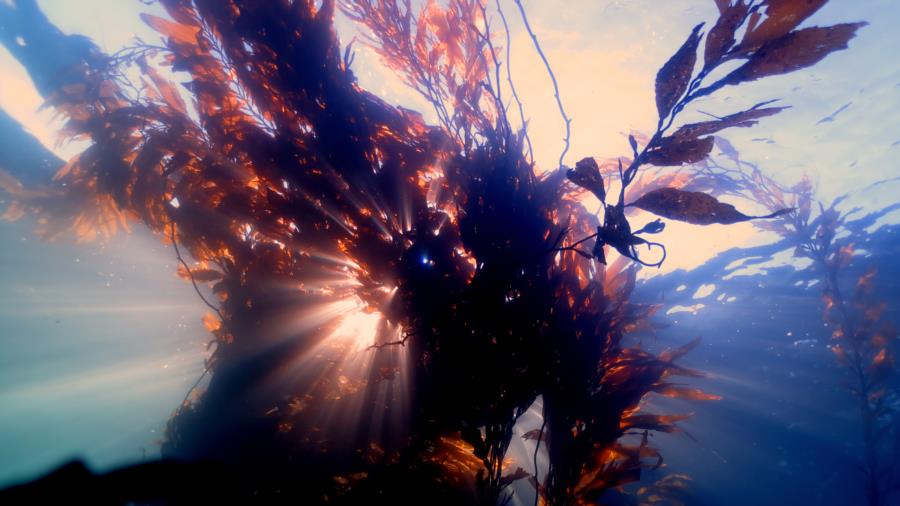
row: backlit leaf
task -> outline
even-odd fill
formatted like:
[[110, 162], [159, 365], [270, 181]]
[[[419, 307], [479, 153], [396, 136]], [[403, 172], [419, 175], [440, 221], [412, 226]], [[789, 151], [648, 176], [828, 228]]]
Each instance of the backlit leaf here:
[[764, 216], [750, 216], [737, 211], [733, 205], [720, 202], [714, 197], [703, 193], [686, 191], [673, 188], [662, 188], [649, 192], [641, 197], [631, 205], [664, 217], [699, 225], [720, 224], [731, 224], [756, 219], [772, 218], [790, 212], [792, 209], [783, 209]]
[[505, 475], [501, 477], [500, 482], [500, 487], [502, 488], [507, 486], [518, 480], [531, 477], [531, 474], [526, 471], [521, 467], [519, 467], [511, 474]]
[[143, 21], [152, 28], [161, 34], [175, 41], [187, 44], [195, 44], [197, 41], [197, 36], [200, 31], [200, 27], [173, 22], [151, 14], [141, 13], [140, 16]]
[[667, 117], [675, 105], [688, 89], [696, 60], [696, 53], [701, 37], [700, 33], [703, 23], [696, 25], [690, 36], [674, 55], [661, 67], [657, 74], [655, 88], [657, 109], [661, 119]]
[[814, 65], [833, 52], [848, 48], [847, 44], [859, 28], [868, 24], [864, 23], [848, 23], [825, 27], [812, 27], [792, 32], [762, 45], [757, 51], [752, 54], [747, 62], [724, 78], [723, 83], [732, 85], [774, 75], [784, 74]]
[[540, 438], [540, 442], [547, 443], [549, 436], [546, 430], [542, 433], [540, 429], [534, 429], [527, 432], [521, 436], [522, 439], [529, 440], [537, 440]]
[[716, 23], [710, 31], [707, 36], [704, 53], [704, 62], [706, 67], [710, 67], [720, 59], [735, 43], [735, 32], [749, 10], [749, 5], [744, 3], [744, 0], [739, 0], [735, 5], [729, 5], [729, 2], [726, 0], [717, 2], [720, 12], [720, 16]]
[[894, 362], [894, 358], [889, 352], [887, 348], [882, 348], [874, 357], [869, 367], [868, 371], [872, 382], [879, 382], [888, 378], [893, 370]]
[[654, 389], [657, 393], [667, 397], [701, 401], [714, 400], [721, 400], [722, 397], [714, 394], [709, 394], [698, 389], [671, 385], [664, 385]]
[[766, 17], [759, 25], [747, 30], [740, 46], [741, 50], [751, 50], [760, 46], [767, 42], [787, 34], [824, 5], [829, 0], [766, 0], [764, 4], [766, 8]]
[[687, 343], [677, 348], [666, 350], [659, 354], [659, 358], [661, 361], [670, 362], [685, 355], [696, 347], [701, 342], [701, 337], [698, 336]]
[[194, 280], [198, 282], [208, 282], [217, 280], [222, 278], [222, 273], [214, 270], [208, 269], [194, 269], [196, 270], [191, 270], [191, 274]]
[[212, 332], [216, 331], [221, 328], [222, 324], [220, 319], [215, 315], [211, 312], [207, 311], [202, 318], [202, 322], [204, 326], [208, 331]]
[[184, 102], [177, 90], [170, 81], [165, 79], [152, 67], [145, 67], [145, 71], [153, 82], [166, 104], [175, 110], [183, 114], [186, 113], [186, 107]]
[[696, 163], [706, 158], [712, 149], [714, 142], [713, 136], [701, 138], [701, 139], [677, 137], [673, 136], [665, 137], [659, 142], [659, 146], [654, 149], [645, 153], [645, 162], [658, 166], [678, 166], [683, 164]]
[[583, 159], [576, 163], [575, 169], [569, 169], [566, 174], [567, 178], [575, 184], [592, 192], [600, 201], [605, 201], [605, 190], [604, 181], [597, 163], [594, 158], [589, 157]]
[[707, 121], [689, 124], [680, 127], [671, 137], [677, 138], [688, 139], [697, 138], [701, 136], [712, 134], [726, 128], [737, 127], [748, 127], [754, 125], [758, 119], [776, 114], [788, 108], [789, 107], [761, 107], [772, 102], [764, 102], [754, 106], [750, 109], [726, 116], [716, 120]]

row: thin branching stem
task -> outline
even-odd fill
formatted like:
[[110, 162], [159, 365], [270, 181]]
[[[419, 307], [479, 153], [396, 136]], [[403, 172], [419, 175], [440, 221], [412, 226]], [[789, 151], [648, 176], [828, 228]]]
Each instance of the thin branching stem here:
[[536, 445], [533, 456], [535, 488], [534, 506], [538, 506], [541, 493], [540, 490], [540, 484], [538, 464], [538, 458], [541, 440], [543, 439], [543, 435], [547, 424], [546, 411], [544, 408], [542, 424], [537, 438]]
[[[173, 219], [170, 223], [170, 236], [178, 262], [183, 266], [195, 291], [204, 304], [206, 305], [217, 314], [222, 325], [227, 329], [225, 318], [218, 307], [209, 302], [200, 289], [189, 266], [182, 256], [177, 240], [175, 223]], [[200, 384], [210, 370], [210, 364], [207, 362], [201, 375], [187, 392], [179, 409], [186, 405], [190, 396]]]
[[507, 81], [510, 87], [510, 91], [513, 98], [517, 105], [520, 119], [521, 127], [528, 150], [529, 162], [533, 164], [534, 160], [533, 148], [531, 140], [527, 130], [527, 123], [525, 116], [523, 103], [519, 97], [512, 75], [511, 68], [511, 36], [508, 23], [501, 5], [500, 0], [496, 0], [497, 9], [504, 27], [506, 38], [506, 60], [505, 65], [506, 67]]
[[560, 113], [565, 123], [566, 132], [564, 149], [562, 151], [559, 158], [559, 168], [563, 167], [564, 158], [570, 147], [571, 135], [571, 120], [566, 113], [560, 94], [558, 83], [549, 61], [544, 52], [537, 37], [530, 24], [524, 8], [520, 0], [514, 0], [522, 17], [523, 23], [528, 33], [532, 40], [536, 50], [542, 61], [550, 77], [554, 90], [554, 96]]
[[190, 268], [182, 256], [176, 239], [175, 228], [175, 223], [171, 221], [170, 226], [171, 231], [170, 235], [176, 255], [178, 261], [184, 268], [195, 291], [205, 305], [206, 305], [217, 314], [224, 323], [224, 317], [219, 308], [208, 301], [208, 300], [201, 291]]

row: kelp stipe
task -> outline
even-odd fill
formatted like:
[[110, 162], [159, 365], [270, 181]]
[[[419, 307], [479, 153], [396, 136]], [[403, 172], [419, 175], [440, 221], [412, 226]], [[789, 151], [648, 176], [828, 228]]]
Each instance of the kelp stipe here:
[[[822, 283], [823, 321], [830, 332], [829, 347], [847, 375], [843, 382], [856, 401], [863, 449], [860, 465], [866, 504], [873, 506], [888, 504], [898, 497], [900, 450], [900, 411], [898, 405], [900, 393], [890, 379], [896, 374], [894, 351], [898, 335], [894, 323], [884, 317], [888, 302], [875, 295], [877, 272], [872, 266], [863, 268], [863, 274], [854, 278], [851, 269], [867, 261], [855, 255], [856, 250], [865, 246], [871, 234], [870, 229], [880, 218], [899, 208], [899, 203], [860, 216], [858, 207], [842, 211], [839, 206], [854, 195], [846, 192], [828, 204], [816, 198], [813, 183], [806, 177], [792, 186], [785, 186], [764, 173], [755, 164], [742, 160], [738, 152], [726, 141], [719, 139], [724, 157], [708, 160], [701, 169], [728, 193], [753, 199], [771, 209], [790, 207], [793, 211], [770, 222], [758, 222], [755, 226], [777, 233], [793, 251], [794, 257], [811, 260], [810, 271]], [[858, 191], [862, 193], [889, 182], [894, 182], [897, 178], [874, 183]]]

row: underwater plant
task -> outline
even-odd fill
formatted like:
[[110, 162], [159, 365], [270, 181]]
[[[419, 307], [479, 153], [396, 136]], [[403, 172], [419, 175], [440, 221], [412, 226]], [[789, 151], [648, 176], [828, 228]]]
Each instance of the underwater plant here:
[[769, 222], [756, 222], [754, 226], [777, 233], [793, 251], [795, 258], [811, 260], [809, 269], [822, 286], [823, 318], [826, 328], [831, 329], [829, 346], [837, 361], [847, 372], [846, 386], [857, 402], [863, 447], [861, 465], [867, 505], [874, 506], [888, 504], [900, 485], [897, 478], [900, 467], [900, 392], [893, 378], [896, 374], [895, 355], [898, 335], [893, 323], [884, 317], [888, 302], [875, 293], [877, 271], [872, 267], [860, 266], [871, 235], [871, 228], [882, 217], [900, 207], [897, 203], [873, 212], [860, 214], [861, 208], [840, 209], [848, 198], [896, 179], [879, 181], [856, 192], [844, 193], [827, 204], [816, 198], [814, 186], [806, 176], [793, 186], [785, 186], [766, 174], [756, 165], [743, 159], [727, 140], [716, 139], [727, 162], [717, 159], [708, 159], [696, 169], [717, 182], [718, 188], [732, 195], [747, 197], [771, 210], [790, 207], [793, 211]]
[[[676, 119], [694, 101], [724, 88], [809, 67], [844, 47], [863, 23], [799, 28], [826, 0], [716, 1], [720, 15], [706, 35], [698, 24], [656, 75], [657, 130], [649, 137], [629, 136], [631, 155], [601, 164], [589, 157], [565, 167], [570, 125], [554, 76], [554, 92], [568, 135], [558, 166], [544, 171], [534, 165], [526, 119], [491, 24], [498, 16], [508, 34], [505, 12], [480, 0], [429, 2], [417, 10], [409, 0], [348, 0], [339, 8], [371, 31], [370, 43], [388, 64], [433, 105], [439, 125], [428, 125], [417, 112], [391, 106], [356, 84], [351, 45], [342, 50], [333, 27], [336, 1], [162, 0], [170, 19], [147, 15], [143, 19], [163, 36], [163, 45], [140, 43], [107, 56], [83, 38], [61, 34], [30, 0], [0, 3], [2, 43], [24, 64], [49, 105], [67, 120], [62, 135], [91, 143], [82, 153], [64, 163], [41, 151], [25, 161], [0, 152], [0, 186], [12, 200], [5, 217], [35, 216], [45, 238], [71, 232], [84, 241], [141, 222], [174, 248], [182, 273], [211, 310], [203, 319], [212, 336], [202, 395], [190, 392], [169, 423], [161, 454], [168, 459], [223, 462], [236, 493], [259, 501], [358, 502], [421, 498], [437, 504], [494, 503], [510, 499], [510, 484], [528, 478], [544, 505], [588, 504], [663, 462], [649, 443], [650, 431], [672, 432], [682, 416], [644, 413], [639, 405], [650, 393], [700, 400], [716, 397], [672, 382], [671, 377], [699, 375], [674, 363], [698, 341], [655, 355], [624, 342], [657, 308], [630, 302], [638, 265], [659, 266], [665, 259], [665, 247], [644, 237], [663, 230], [661, 219], [633, 229], [628, 217], [632, 208], [695, 224], [735, 223], [754, 219], [711, 195], [700, 177], [656, 174], [646, 166], [671, 167], [700, 162], [713, 150], [715, 132], [748, 125], [783, 110], [766, 102], [718, 119], [676, 126]], [[544, 424], [535, 434], [534, 465], [509, 472], [506, 455], [516, 422], [540, 397]], [[41, 184], [14, 177], [34, 165], [56, 173]], [[519, 0], [514, 3], [549, 73], [554, 75]], [[583, 204], [588, 193], [602, 203], [602, 221]], [[537, 464], [541, 448], [550, 462], [542, 477]], [[658, 488], [676, 488], [684, 481], [675, 475]], [[641, 257], [645, 248], [659, 252], [655, 260]], [[782, 207], [762, 219], [786, 215]], [[506, 113], [514, 103], [519, 122]]]

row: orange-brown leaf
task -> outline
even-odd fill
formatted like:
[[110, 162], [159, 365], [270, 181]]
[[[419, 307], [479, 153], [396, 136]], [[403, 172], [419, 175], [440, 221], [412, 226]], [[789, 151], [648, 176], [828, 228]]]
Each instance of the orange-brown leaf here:
[[721, 396], [706, 393], [701, 390], [687, 387], [668, 385], [663, 385], [653, 389], [659, 394], [667, 397], [684, 399], [701, 401], [712, 400], [721, 400]]
[[196, 269], [191, 271], [191, 274], [195, 282], [209, 282], [217, 280], [222, 278], [222, 273], [218, 271], [209, 269]]
[[531, 440], [538, 440], [539, 438], [542, 443], [548, 443], [548, 431], [544, 430], [543, 434], [540, 429], [534, 429], [529, 431], [522, 435], [522, 439]]
[[660, 361], [670, 362], [683, 356], [695, 348], [700, 343], [701, 337], [698, 336], [687, 343], [677, 348], [665, 350], [659, 356]]
[[748, 61], [723, 79], [724, 84], [737, 84], [741, 82], [751, 81], [764, 77], [788, 73], [814, 65], [833, 52], [847, 48], [848, 41], [855, 36], [856, 31], [867, 23], [862, 22], [840, 24], [828, 27], [812, 27], [792, 32], [766, 43], [751, 55]]
[[767, 0], [765, 4], [766, 8], [766, 18], [759, 25], [747, 30], [741, 44], [741, 50], [752, 50], [770, 41], [787, 34], [824, 5], [829, 0]]
[[195, 44], [200, 30], [199, 26], [192, 26], [171, 21], [143, 12], [140, 16], [143, 21], [156, 31], [174, 41], [189, 44]]
[[175, 110], [183, 114], [186, 113], [186, 105], [176, 89], [171, 82], [159, 75], [157, 71], [153, 67], [145, 66], [144, 69], [155, 85], [166, 104]]
[[587, 157], [576, 163], [576, 167], [567, 171], [567, 178], [575, 184], [592, 192], [600, 201], [605, 201], [605, 188], [604, 181], [597, 163], [595, 159], [591, 157]]
[[217, 316], [210, 312], [207, 312], [203, 315], [202, 320], [203, 324], [206, 329], [211, 332], [214, 332], [221, 328], [221, 322]]
[[893, 355], [889, 352], [887, 348], [882, 348], [879, 352], [873, 359], [868, 370], [871, 382], [876, 383], [887, 379], [890, 375], [894, 366], [894, 360]]
[[761, 107], [772, 102], [763, 102], [754, 106], [750, 109], [726, 116], [716, 120], [707, 121], [689, 124], [680, 127], [672, 136], [673, 138], [692, 139], [711, 134], [727, 128], [736, 127], [748, 127], [754, 125], [758, 119], [776, 114], [788, 108], [789, 107]]
[[756, 219], [772, 218], [790, 212], [790, 209], [783, 209], [765, 216], [750, 216], [737, 211], [733, 205], [720, 202], [714, 197], [703, 193], [687, 191], [673, 188], [662, 188], [649, 192], [641, 197], [631, 205], [660, 216], [699, 225], [720, 224], [731, 224]]
[[704, 55], [704, 62], [707, 67], [711, 67], [715, 63], [735, 44], [735, 32], [749, 10], [749, 5], [744, 3], [744, 0], [739, 0], [736, 4], [732, 5], [726, 0], [717, 3], [720, 11], [720, 16], [713, 28], [708, 33], [705, 46]]
[[674, 55], [660, 68], [656, 77], [655, 88], [657, 109], [661, 119], [667, 117], [675, 105], [688, 88], [696, 61], [696, 53], [701, 37], [699, 32], [703, 25], [702, 23], [695, 26], [690, 36]]
[[671, 136], [661, 139], [659, 146], [649, 151], [645, 155], [645, 161], [653, 165], [660, 166], [678, 166], [684, 164], [696, 163], [706, 158], [711, 151], [714, 144], [714, 137], [694, 138], [687, 138]]

